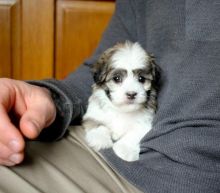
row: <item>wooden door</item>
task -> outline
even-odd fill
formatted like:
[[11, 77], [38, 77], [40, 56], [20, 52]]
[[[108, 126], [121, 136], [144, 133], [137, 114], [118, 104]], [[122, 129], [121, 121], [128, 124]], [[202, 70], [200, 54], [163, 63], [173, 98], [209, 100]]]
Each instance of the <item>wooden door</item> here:
[[0, 0], [0, 77], [9, 77], [24, 80], [50, 78], [54, 77], [60, 79], [64, 78], [67, 74], [76, 69], [82, 61], [90, 55], [97, 45], [100, 38], [114, 10], [114, 1], [105, 0], [101, 1], [77, 0]]

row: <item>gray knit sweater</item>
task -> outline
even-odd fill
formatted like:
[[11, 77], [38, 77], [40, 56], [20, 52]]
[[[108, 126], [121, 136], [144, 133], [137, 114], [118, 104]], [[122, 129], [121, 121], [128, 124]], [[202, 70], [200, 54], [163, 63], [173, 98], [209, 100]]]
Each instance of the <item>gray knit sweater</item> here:
[[153, 53], [156, 57], [156, 62], [162, 68], [161, 85], [158, 100], [158, 108], [151, 132], [144, 137], [141, 144], [141, 153], [140, 160], [131, 163], [123, 161], [116, 157], [111, 149], [103, 151], [103, 155], [109, 164], [122, 175], [141, 190], [148, 193], [220, 193], [220, 187], [220, 4], [219, 0], [118, 0], [115, 13], [109, 26], [104, 34], [99, 46], [92, 57], [88, 60], [75, 72], [71, 74], [63, 81], [47, 80], [34, 83], [49, 88], [52, 92], [59, 112], [55, 123], [44, 131], [41, 136], [44, 139], [49, 140], [62, 137], [71, 122], [76, 124], [85, 111], [88, 97], [91, 93], [91, 86], [93, 82], [90, 68], [92, 64], [103, 51], [117, 42], [121, 42], [125, 40], [137, 41], [149, 52]]

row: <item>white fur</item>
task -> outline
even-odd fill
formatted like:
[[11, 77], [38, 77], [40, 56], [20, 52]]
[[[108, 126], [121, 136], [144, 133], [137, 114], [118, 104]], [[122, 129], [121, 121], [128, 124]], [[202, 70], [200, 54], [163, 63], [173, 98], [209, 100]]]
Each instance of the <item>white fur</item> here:
[[[143, 107], [143, 104], [146, 99], [146, 90], [151, 88], [151, 83], [144, 85], [137, 81], [133, 75], [132, 70], [142, 68], [146, 65], [148, 58], [146, 57], [146, 53], [137, 43], [132, 46], [126, 46], [115, 53], [112, 57], [113, 67], [117, 69], [125, 69], [127, 73], [126, 79], [120, 84], [116, 84], [112, 81], [105, 84], [111, 89], [111, 101], [108, 97], [105, 92], [101, 87], [97, 87], [93, 92], [89, 100], [89, 103], [87, 111], [83, 119], [91, 119], [100, 124], [100, 126], [93, 128], [86, 129], [86, 140], [91, 147], [97, 151], [101, 149], [112, 147], [117, 156], [127, 161], [134, 161], [139, 159], [140, 147], [140, 142], [144, 135], [151, 130], [151, 126], [154, 114], [154, 110], [148, 109]], [[132, 102], [127, 99], [126, 92], [137, 92], [137, 97]]]
[[131, 45], [131, 43], [125, 43], [125, 46], [121, 48], [113, 55], [112, 59], [113, 67], [118, 68], [123, 68], [129, 70], [145, 67], [145, 66], [148, 61], [148, 56], [141, 46], [137, 43], [135, 43]]

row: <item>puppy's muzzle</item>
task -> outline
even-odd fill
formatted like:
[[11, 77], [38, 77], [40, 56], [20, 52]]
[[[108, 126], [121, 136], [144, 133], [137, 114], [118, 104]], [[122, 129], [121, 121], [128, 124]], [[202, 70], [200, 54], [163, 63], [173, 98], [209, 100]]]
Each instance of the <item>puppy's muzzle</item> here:
[[127, 99], [132, 100], [134, 100], [136, 98], [137, 94], [137, 92], [128, 92], [126, 93]]

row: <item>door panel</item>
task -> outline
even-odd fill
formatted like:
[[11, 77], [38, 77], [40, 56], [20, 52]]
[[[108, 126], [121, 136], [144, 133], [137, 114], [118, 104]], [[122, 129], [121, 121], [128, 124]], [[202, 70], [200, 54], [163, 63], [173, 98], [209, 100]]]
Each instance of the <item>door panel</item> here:
[[21, 28], [22, 40], [22, 64], [19, 77], [22, 79], [39, 79], [53, 77], [54, 71], [54, 0], [22, 0], [22, 24]]
[[114, 10], [114, 2], [100, 1], [91, 1], [57, 0], [57, 10], [56, 15], [57, 19], [56, 26], [56, 61], [55, 66], [56, 70], [55, 77], [58, 79], [62, 79], [69, 73], [77, 68], [86, 58], [90, 56], [92, 52], [96, 47], [104, 30], [106, 27]]

